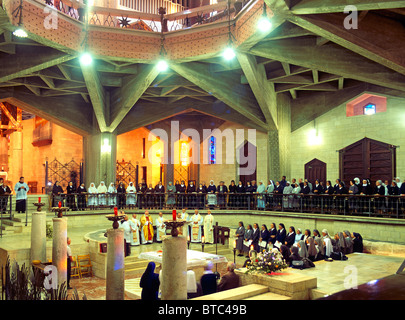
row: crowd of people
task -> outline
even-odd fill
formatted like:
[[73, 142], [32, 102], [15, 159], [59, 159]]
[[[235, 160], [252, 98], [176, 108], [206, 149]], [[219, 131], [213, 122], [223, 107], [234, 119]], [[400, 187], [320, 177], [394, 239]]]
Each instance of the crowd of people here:
[[[125, 251], [126, 256], [130, 255], [132, 246], [144, 245], [153, 243], [154, 241], [161, 242], [166, 233], [166, 227], [165, 223], [166, 219], [161, 211], [158, 213], [158, 217], [154, 220], [147, 209], [139, 220], [136, 213], [132, 214], [131, 220], [122, 209], [120, 213], [124, 215], [124, 220], [121, 221], [120, 227], [124, 229]], [[181, 219], [186, 220], [186, 224], [178, 228], [179, 235], [185, 235], [190, 243], [199, 243], [203, 242], [209, 244], [214, 243], [214, 217], [209, 209], [204, 217], [196, 210], [194, 210], [194, 214], [188, 214], [185, 208], [181, 210], [177, 212], [177, 219]]]
[[258, 223], [250, 224], [245, 228], [244, 224], [241, 220], [235, 234], [237, 239], [235, 245], [236, 249], [239, 253], [238, 256], [246, 256], [248, 259], [250, 250], [254, 250], [258, 252], [262, 250], [274, 250], [279, 251], [284, 259], [289, 265], [296, 260], [308, 259], [313, 262], [318, 260], [331, 259], [342, 260], [345, 255], [355, 252], [363, 252], [363, 241], [362, 236], [358, 233], [350, 233], [350, 231], [346, 230], [330, 235], [328, 231], [324, 229], [320, 232], [315, 228], [311, 233], [311, 229], [305, 229], [303, 233], [300, 228], [290, 226], [287, 232], [285, 225], [281, 222], [277, 227], [275, 223], [271, 223], [269, 228], [264, 224], [259, 228]]
[[[205, 266], [203, 274], [198, 282], [194, 270], [187, 270], [187, 299], [191, 299], [210, 294], [236, 288], [239, 287], [239, 276], [234, 271], [236, 267], [233, 262], [228, 262], [226, 272], [222, 277], [217, 272], [213, 272], [213, 263], [208, 260]], [[162, 272], [161, 270], [159, 274], [154, 272], [156, 267], [155, 262], [149, 262], [145, 271], [140, 280], [140, 287], [142, 288], [141, 297], [142, 300], [159, 300], [161, 296]]]
[[87, 190], [83, 183], [77, 188], [70, 182], [65, 192], [57, 181], [53, 187], [53, 205], [56, 206], [59, 201], [66, 201], [66, 206], [73, 210], [83, 210], [117, 206], [120, 209], [144, 209], [185, 208], [189, 209], [218, 208], [239, 208], [263, 210], [306, 210], [314, 208], [321, 208], [325, 212], [331, 212], [335, 210], [347, 210], [354, 213], [373, 210], [379, 213], [387, 211], [392, 212], [405, 206], [405, 201], [402, 197], [397, 198], [385, 196], [405, 196], [405, 185], [397, 178], [390, 182], [377, 180], [373, 186], [369, 179], [354, 178], [348, 187], [341, 179], [336, 179], [335, 185], [329, 180], [325, 182], [316, 180], [312, 183], [307, 179], [303, 179], [287, 181], [285, 176], [279, 181], [268, 180], [267, 185], [260, 181], [257, 185], [255, 180], [244, 184], [240, 180], [237, 185], [233, 179], [228, 187], [222, 180], [217, 186], [212, 179], [209, 184], [201, 183], [197, 186], [193, 180], [187, 184], [183, 181], [177, 181], [174, 185], [170, 181], [165, 188], [160, 181], [154, 188], [151, 184], [147, 185], [144, 180], [136, 186], [132, 181], [126, 187], [121, 181], [117, 186], [112, 182], [108, 187], [102, 180], [97, 188], [92, 182]]

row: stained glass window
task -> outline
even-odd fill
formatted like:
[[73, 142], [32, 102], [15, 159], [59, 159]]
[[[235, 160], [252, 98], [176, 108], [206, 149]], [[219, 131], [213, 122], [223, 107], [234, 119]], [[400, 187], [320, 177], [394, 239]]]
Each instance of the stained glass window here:
[[372, 115], [376, 113], [376, 105], [371, 103], [364, 106], [364, 114], [367, 115]]
[[215, 164], [216, 162], [216, 138], [213, 136], [212, 135], [210, 139], [209, 150], [209, 163], [211, 164]]

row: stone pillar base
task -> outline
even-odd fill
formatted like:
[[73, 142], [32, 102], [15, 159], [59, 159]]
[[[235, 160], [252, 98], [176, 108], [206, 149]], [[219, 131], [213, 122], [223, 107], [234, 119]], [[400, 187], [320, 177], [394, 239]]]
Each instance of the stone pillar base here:
[[58, 280], [58, 285], [62, 284], [63, 282], [67, 281], [67, 220], [66, 216], [61, 218], [53, 218], [53, 236], [52, 259], [52, 265], [57, 268]]
[[46, 212], [32, 212], [31, 239], [31, 253], [30, 255], [31, 261], [35, 260], [39, 260], [42, 262], [46, 262]]
[[182, 236], [176, 237], [170, 237], [163, 239], [162, 268], [161, 291], [162, 291], [161, 300], [187, 300], [187, 242], [186, 238]]
[[125, 277], [124, 262], [124, 229], [111, 229], [113, 228], [107, 230], [107, 263], [106, 286], [106, 300], [124, 300], [125, 292], [124, 281]]

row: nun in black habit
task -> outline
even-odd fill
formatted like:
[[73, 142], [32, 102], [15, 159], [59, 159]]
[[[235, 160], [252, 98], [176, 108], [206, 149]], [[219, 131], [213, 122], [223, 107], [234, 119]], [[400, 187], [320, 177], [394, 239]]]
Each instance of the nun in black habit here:
[[237, 238], [236, 241], [236, 250], [240, 251], [239, 252], [238, 256], [243, 256], [243, 245], [245, 230], [244, 225], [242, 221], [241, 222], [240, 220], [238, 229], [237, 229], [235, 234]]

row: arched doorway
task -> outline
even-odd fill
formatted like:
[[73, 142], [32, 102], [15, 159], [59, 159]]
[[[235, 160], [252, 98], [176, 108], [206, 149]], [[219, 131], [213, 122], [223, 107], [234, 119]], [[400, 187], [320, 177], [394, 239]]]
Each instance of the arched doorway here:
[[369, 178], [372, 183], [380, 179], [391, 181], [396, 175], [396, 146], [385, 143], [368, 138], [364, 138], [340, 150], [339, 151], [339, 158], [340, 178], [347, 183], [356, 177], [362, 178]]
[[315, 158], [309, 162], [305, 164], [305, 178], [313, 184], [316, 179], [319, 179], [320, 182], [323, 182], [324, 186], [326, 185], [326, 178], [327, 180], [326, 173], [326, 163]]

